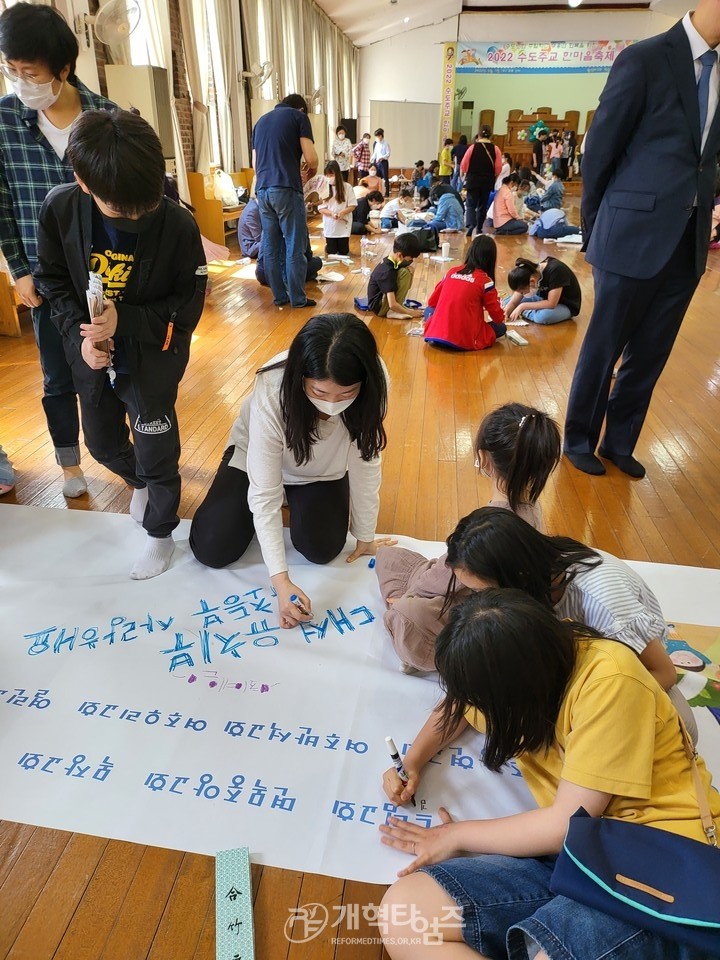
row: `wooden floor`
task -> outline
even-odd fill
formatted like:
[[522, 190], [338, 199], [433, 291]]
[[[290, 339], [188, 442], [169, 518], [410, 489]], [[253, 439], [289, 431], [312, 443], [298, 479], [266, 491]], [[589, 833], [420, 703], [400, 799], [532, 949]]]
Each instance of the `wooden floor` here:
[[[584, 306], [580, 319], [553, 327], [521, 329], [530, 345], [521, 348], [505, 341], [480, 354], [445, 354], [406, 334], [413, 324], [371, 318], [370, 323], [392, 378], [379, 530], [429, 539], [444, 539], [460, 517], [488, 500], [488, 484], [473, 467], [472, 436], [483, 415], [499, 403], [517, 399], [546, 409], [562, 423], [572, 373], [592, 303], [592, 277], [581, 253], [525, 238], [499, 237], [498, 289], [506, 290], [505, 275], [517, 256], [558, 255], [575, 269], [583, 286]], [[203, 960], [214, 957], [214, 862], [211, 858], [5, 822], [0, 824], [0, 957], [69, 960]], [[720, 568], [720, 364], [720, 252], [713, 253], [654, 399], [636, 454], [649, 470], [644, 481], [631, 481], [610, 465], [607, 477], [592, 479], [562, 462], [542, 500], [549, 531], [568, 534], [627, 558]], [[345, 281], [309, 291], [319, 301], [316, 310], [275, 310], [269, 292], [258, 287], [248, 266], [211, 267], [212, 294], [198, 331], [177, 407], [183, 442], [181, 516], [191, 518], [212, 479], [240, 402], [249, 390], [257, 367], [286, 346], [312, 312], [351, 310], [353, 296], [363, 292], [361, 277], [340, 265]], [[76, 501], [64, 501], [41, 406], [41, 377], [27, 316], [20, 341], [0, 337], [0, 441], [16, 464], [17, 488], [2, 501], [77, 510], [127, 511], [130, 496], [123, 483], [85, 457], [90, 494]], [[307, 945], [290, 945], [282, 932], [291, 908], [309, 903], [377, 904], [383, 888], [268, 868], [254, 868], [256, 950], [261, 960], [380, 960], [380, 943], [333, 945], [331, 937], [374, 937], [374, 929], [331, 930]], [[414, 296], [424, 301], [440, 274], [432, 260], [419, 262]], [[359, 266], [359, 243], [353, 238], [351, 249]], [[4, 542], [0, 564], [12, 561]], [[322, 244], [315, 227], [314, 246]]]

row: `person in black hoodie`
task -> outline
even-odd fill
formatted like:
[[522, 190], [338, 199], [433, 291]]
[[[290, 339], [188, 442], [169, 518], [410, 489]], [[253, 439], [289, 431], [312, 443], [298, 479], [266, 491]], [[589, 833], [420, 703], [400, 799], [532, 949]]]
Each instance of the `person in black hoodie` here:
[[[191, 337], [203, 309], [208, 269], [198, 228], [190, 213], [164, 196], [165, 166], [160, 140], [145, 120], [126, 111], [85, 111], [72, 128], [67, 151], [77, 182], [52, 189], [42, 207], [39, 222], [36, 286], [51, 304], [51, 319], [61, 332], [80, 401], [85, 442], [92, 456], [134, 488], [129, 513], [148, 533], [144, 550], [129, 573], [132, 579], [148, 579], [164, 572], [171, 563], [181, 484], [179, 472], [180, 439], [174, 404], [189, 357]], [[86, 297], [89, 271], [101, 276], [103, 289], [103, 313], [91, 320]]]

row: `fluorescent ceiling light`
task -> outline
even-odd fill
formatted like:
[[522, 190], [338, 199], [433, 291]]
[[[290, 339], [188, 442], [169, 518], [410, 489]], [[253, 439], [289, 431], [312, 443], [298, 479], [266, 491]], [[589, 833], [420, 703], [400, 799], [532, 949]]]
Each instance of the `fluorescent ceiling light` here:
[[582, 1], [583, 0], [568, 0], [568, 6], [572, 8], [577, 8], [581, 5]]

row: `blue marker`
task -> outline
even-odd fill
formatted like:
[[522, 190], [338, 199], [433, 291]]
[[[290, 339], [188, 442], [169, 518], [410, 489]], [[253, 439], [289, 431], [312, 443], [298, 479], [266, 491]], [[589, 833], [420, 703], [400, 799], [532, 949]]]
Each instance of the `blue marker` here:
[[[390, 737], [386, 737], [385, 740], [389, 750], [391, 758], [399, 777], [404, 784], [407, 784], [409, 779], [403, 765], [403, 763], [393, 739]], [[416, 806], [415, 796], [411, 796], [411, 805]]]
[[297, 594], [293, 594], [290, 598], [290, 602], [294, 604], [304, 616], [311, 616], [311, 614], [300, 600]]
[[376, 558], [371, 558], [368, 564], [368, 568], [371, 569], [375, 568], [376, 562]]

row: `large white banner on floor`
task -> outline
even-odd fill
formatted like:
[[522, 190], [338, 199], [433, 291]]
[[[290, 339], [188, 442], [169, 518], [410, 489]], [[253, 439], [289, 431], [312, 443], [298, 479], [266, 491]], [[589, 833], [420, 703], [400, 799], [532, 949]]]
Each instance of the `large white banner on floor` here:
[[[126, 516], [3, 505], [0, 509], [3, 548], [0, 569], [3, 614], [0, 653], [0, 818], [209, 854], [234, 846], [249, 846], [255, 862], [373, 882], [390, 881], [407, 858], [379, 844], [378, 826], [395, 810], [381, 791], [381, 774], [389, 765], [384, 738], [389, 735], [406, 748], [440, 695], [435, 681], [402, 675], [382, 622], [382, 606], [375, 575], [365, 559], [348, 566], [342, 557], [326, 568], [311, 566], [290, 550], [291, 575], [312, 599], [316, 622], [291, 631], [279, 630], [274, 598], [256, 546], [234, 570], [203, 569], [187, 551], [187, 522], [177, 530], [178, 548], [171, 570], [155, 581], [131, 582], [126, 574], [142, 544], [144, 534]], [[414, 807], [399, 813], [429, 826], [443, 804], [459, 817], [489, 817], [514, 813], [533, 804], [526, 787], [513, 764], [500, 776], [486, 772], [479, 762], [482, 738], [466, 734], [432, 761]], [[661, 596], [669, 617], [718, 624], [690, 598], [718, 596], [718, 572], [638, 564]], [[431, 555], [442, 552], [442, 545], [402, 541]]]

